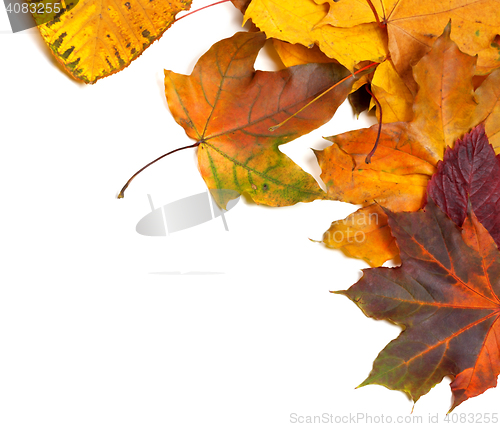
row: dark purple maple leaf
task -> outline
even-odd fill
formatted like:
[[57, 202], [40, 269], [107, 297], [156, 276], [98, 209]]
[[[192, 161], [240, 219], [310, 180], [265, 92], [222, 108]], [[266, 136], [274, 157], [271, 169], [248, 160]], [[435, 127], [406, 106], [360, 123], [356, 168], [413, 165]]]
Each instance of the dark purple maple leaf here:
[[447, 149], [444, 155], [444, 160], [438, 163], [438, 168], [427, 186], [428, 194], [434, 201], [457, 225], [462, 226], [468, 211], [468, 197], [470, 197], [471, 205], [478, 219], [491, 234], [496, 243], [500, 248], [500, 155], [496, 156], [493, 148], [489, 143], [484, 127], [481, 123], [461, 139], [457, 141], [453, 149]]

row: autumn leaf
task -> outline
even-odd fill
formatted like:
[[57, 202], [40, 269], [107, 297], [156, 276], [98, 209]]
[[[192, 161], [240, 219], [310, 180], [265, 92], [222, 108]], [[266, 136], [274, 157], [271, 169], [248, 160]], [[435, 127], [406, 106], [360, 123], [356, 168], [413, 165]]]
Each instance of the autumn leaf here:
[[335, 221], [331, 224], [329, 230], [324, 233], [322, 240], [327, 247], [333, 249], [341, 249], [347, 256], [362, 259], [372, 266], [378, 266], [383, 264], [384, 262], [397, 256], [399, 252], [388, 225], [386, 216], [380, 205], [373, 203], [358, 210], [343, 220]]
[[[413, 109], [414, 97], [399, 75], [396, 71], [393, 64], [390, 60], [386, 60], [378, 66], [371, 82], [371, 89], [374, 95], [382, 107], [376, 110], [377, 116], [380, 119], [380, 109], [383, 113], [382, 118], [382, 123], [390, 123], [400, 121], [410, 121], [413, 116]], [[372, 98], [370, 108], [376, 105]]]
[[476, 96], [478, 105], [474, 113], [473, 123], [478, 123], [484, 121], [486, 133], [496, 153], [500, 153], [500, 69], [490, 74], [476, 90]]
[[333, 222], [330, 228], [323, 236], [323, 241], [328, 248], [341, 249], [349, 256], [363, 259], [373, 266], [378, 266], [399, 254], [387, 225], [387, 220], [380, 206], [399, 211], [414, 211], [420, 209], [423, 205], [428, 181], [435, 171], [434, 161], [417, 139], [412, 136], [407, 123], [400, 122], [383, 126], [378, 148], [369, 165], [365, 163], [366, 154], [372, 149], [378, 130], [378, 126], [350, 132], [327, 138], [335, 144], [321, 151], [315, 151], [322, 172], [321, 177], [327, 188], [328, 195], [333, 199], [366, 206], [345, 219]]
[[489, 232], [499, 247], [500, 245], [500, 157], [495, 156], [493, 148], [488, 142], [483, 125], [479, 125], [471, 132], [465, 135], [463, 139], [457, 141], [453, 149], [448, 149], [445, 153], [444, 160], [438, 164], [437, 173], [433, 176], [428, 185], [428, 194], [433, 200], [458, 226], [462, 226], [467, 214], [469, 200], [477, 218]]
[[[316, 152], [328, 194], [333, 199], [364, 205], [365, 209], [358, 213], [380, 214], [377, 228], [372, 221], [368, 230], [364, 224], [369, 221], [352, 221], [352, 216], [340, 221], [335, 221], [322, 238], [326, 246], [342, 250], [348, 255], [364, 259], [372, 266], [378, 266], [397, 255], [398, 251], [386, 229], [385, 216], [374, 207], [374, 203], [396, 212], [417, 210], [424, 206], [425, 188], [439, 161], [443, 159], [445, 150], [482, 121], [496, 123], [500, 122], [498, 91], [482, 90], [484, 84], [489, 90], [498, 81], [500, 69], [491, 74], [475, 92], [472, 82], [476, 59], [459, 51], [455, 43], [450, 39], [449, 28], [436, 42], [431, 50], [414, 68], [414, 77], [420, 87], [413, 106], [413, 119], [409, 122], [399, 122], [383, 125], [380, 146], [368, 166], [364, 160], [376, 139], [378, 124], [373, 127], [327, 138], [335, 144], [320, 152]], [[348, 241], [347, 235], [337, 232], [344, 230], [346, 221], [350, 226], [350, 230], [353, 235], [359, 232], [364, 233], [366, 240], [358, 242]], [[405, 155], [400, 157], [397, 151], [404, 147]], [[409, 174], [406, 169], [409, 165], [414, 168]], [[386, 153], [389, 148], [393, 154], [388, 157]]]
[[[232, 37], [216, 43], [198, 62], [190, 76], [181, 75], [170, 71], [165, 71], [165, 90], [170, 109], [175, 119], [185, 130], [188, 136], [199, 142], [198, 153], [199, 169], [209, 189], [226, 189], [248, 194], [255, 202], [275, 206], [289, 205], [328, 197], [312, 177], [279, 151], [279, 146], [311, 131], [329, 120], [350, 91], [354, 79], [350, 77], [273, 133], [269, 128], [289, 117], [318, 95], [351, 73], [339, 64], [308, 64], [289, 68], [276, 72], [254, 71], [253, 64], [266, 39], [264, 33], [237, 33]], [[224, 208], [228, 200], [217, 200]]]
[[[323, 4], [329, 4], [329, 11], [321, 23], [328, 24], [337, 27], [354, 27], [354, 26], [370, 22], [375, 22], [374, 14], [367, 0], [344, 0], [340, 1], [330, 0], [314, 0], [318, 5]], [[384, 2], [376, 1], [371, 4], [375, 7], [378, 15], [382, 17], [388, 2], [385, 0]], [[391, 3], [396, 3], [398, 0], [392, 0]]]
[[55, 57], [75, 79], [88, 83], [94, 83], [99, 79], [124, 69], [167, 30], [174, 21], [177, 13], [190, 8], [191, 0], [171, 0], [167, 2], [160, 0], [124, 0], [120, 2], [109, 0], [71, 0], [67, 5], [67, 9], [63, 9], [50, 22], [44, 22], [43, 17], [38, 17], [38, 29]]
[[[292, 44], [276, 39], [272, 39], [273, 46], [282, 62], [287, 67], [311, 63], [338, 63], [337, 60], [327, 57], [315, 44], [311, 47], [306, 47], [299, 44]], [[365, 89], [360, 88], [369, 82], [370, 78], [369, 75], [364, 75], [357, 80], [353, 85], [348, 98], [355, 113], [357, 115], [369, 108], [371, 97]]]
[[[287, 67], [311, 63], [338, 63], [338, 61], [328, 57], [315, 45], [309, 48], [298, 44], [292, 44], [276, 39], [272, 39], [273, 46], [283, 64]], [[371, 96], [362, 86], [369, 83], [369, 75], [364, 75], [355, 82], [352, 87], [351, 92], [348, 97], [350, 103], [357, 117], [362, 112], [366, 110], [370, 107]]]
[[380, 62], [390, 58], [390, 64], [376, 70], [374, 79], [387, 83], [397, 75], [398, 82], [391, 85], [391, 90], [378, 86], [375, 96], [387, 99], [386, 106], [397, 105], [395, 117], [408, 121], [410, 114], [411, 94], [415, 94], [418, 88], [412, 74], [412, 68], [430, 49], [447, 24], [451, 21], [451, 37], [462, 51], [472, 56], [478, 55], [476, 74], [487, 74], [500, 66], [500, 3], [496, 0], [488, 0], [437, 2], [433, 0], [385, 0], [373, 2], [374, 12], [367, 0], [253, 0], [246, 12], [245, 19], [249, 19], [270, 37], [293, 43], [298, 43], [309, 47], [316, 43], [326, 55], [337, 60], [348, 68], [353, 69], [354, 65], [365, 60]]
[[[411, 81], [412, 67], [432, 46], [446, 25], [451, 21], [451, 37], [461, 51], [473, 56], [478, 55], [477, 73], [487, 74], [500, 65], [500, 47], [495, 41], [500, 31], [500, 3], [496, 0], [474, 0], [465, 2], [461, 0], [452, 0], [448, 2], [437, 2], [433, 0], [384, 0], [380, 2], [372, 2], [376, 10], [379, 19], [387, 28], [389, 53], [396, 69], [405, 82], [415, 89]], [[322, 23], [337, 27], [349, 27], [376, 22], [376, 18], [367, 0], [343, 0], [339, 2], [328, 0], [329, 10]]]
[[311, 63], [339, 63], [336, 60], [328, 57], [315, 45], [309, 48], [299, 44], [292, 44], [276, 39], [272, 39], [273, 45], [281, 60], [286, 67]]
[[455, 0], [448, 2], [436, 2], [432, 0], [418, 1], [418, 8], [413, 0], [403, 0], [396, 2], [389, 0], [395, 6], [387, 8], [386, 15], [389, 40], [389, 50], [396, 69], [403, 79], [407, 73], [411, 76], [411, 65], [419, 60], [430, 48], [441, 33], [446, 24], [451, 20], [451, 37], [461, 51], [472, 56], [478, 55], [478, 61], [476, 70], [477, 74], [486, 74], [500, 66], [500, 49], [492, 45], [499, 32], [500, 24], [500, 3], [496, 0], [483, 0], [469, 1]]
[[31, 6], [31, 4], [36, 2], [28, 2], [30, 6], [29, 10], [33, 18], [34, 23], [37, 25], [41, 25], [48, 22], [53, 20], [59, 17], [64, 13], [68, 13], [70, 11], [78, 4], [80, 0], [70, 0], [63, 3], [61, 1], [53, 2], [50, 0], [43, 0], [37, 3], [35, 8]]
[[329, 25], [319, 25], [328, 14], [329, 6], [325, 4], [319, 5], [312, 0], [252, 0], [245, 13], [245, 20], [251, 19], [258, 28], [266, 33], [267, 37], [274, 38], [294, 44], [298, 43], [311, 48], [315, 43], [329, 57], [337, 60], [350, 70], [354, 71], [355, 65], [363, 61], [382, 62], [387, 56], [387, 32], [375, 23], [370, 23], [348, 28], [342, 28]]
[[351, 106], [356, 117], [359, 118], [359, 115], [363, 112], [369, 110], [371, 103], [372, 98], [370, 94], [363, 85], [351, 93], [348, 97], [349, 102]]
[[[360, 79], [353, 86], [353, 93], [358, 92], [355, 98], [352, 93], [349, 98], [355, 112], [358, 115], [366, 109], [375, 107], [375, 103], [371, 97], [365, 89], [359, 90], [362, 85], [371, 84], [371, 90], [380, 103], [383, 114], [383, 123], [389, 123], [397, 121], [407, 121], [411, 120], [413, 114], [412, 109], [414, 98], [412, 94], [397, 73], [390, 60], [386, 60], [379, 65], [375, 71], [373, 78], [370, 79], [368, 75]], [[321, 51], [317, 45], [310, 48], [297, 44], [292, 44], [275, 39], [272, 39], [274, 47], [284, 65], [288, 67], [301, 64], [314, 63], [322, 63], [339, 62], [334, 59], [327, 56]], [[366, 99], [368, 105], [361, 107], [360, 102], [364, 103]], [[380, 109], [375, 110], [378, 118], [380, 115]]]
[[436, 160], [442, 160], [445, 148], [453, 145], [456, 140], [461, 137], [474, 126], [473, 117], [477, 102], [475, 98], [472, 77], [475, 73], [476, 58], [461, 52], [450, 37], [450, 30], [448, 26], [444, 33], [435, 43], [430, 53], [422, 58], [413, 70], [414, 79], [419, 84], [419, 90], [414, 103], [414, 118], [412, 122], [412, 129], [418, 136], [429, 150], [433, 153]]
[[[327, 62], [318, 51], [331, 60], [336, 60], [351, 70], [360, 62], [367, 60], [382, 63], [387, 56], [387, 33], [375, 23], [356, 27], [341, 28], [323, 24], [328, 14], [328, 6], [312, 0], [278, 1], [262, 0], [253, 0], [246, 12], [245, 19], [250, 19], [270, 37], [275, 37], [274, 44], [283, 62], [287, 66], [312, 62]], [[384, 122], [410, 119], [413, 96], [397, 74], [390, 63], [376, 69], [374, 77], [377, 86], [373, 86], [375, 96], [380, 99], [387, 112]], [[355, 90], [367, 82], [361, 80]], [[345, 16], [352, 18], [352, 13]]]
[[362, 279], [347, 291], [336, 292], [346, 296], [358, 305], [368, 317], [387, 320], [402, 326], [405, 330], [379, 354], [368, 378], [360, 385], [378, 384], [394, 390], [400, 390], [416, 401], [447, 375], [454, 377], [451, 387], [454, 398], [452, 409], [469, 398], [479, 395], [489, 388], [495, 387], [500, 369], [500, 298], [500, 253], [492, 238], [471, 211], [461, 230], [430, 200], [424, 211], [412, 213], [394, 213], [386, 210], [390, 227], [401, 252], [402, 266], [395, 268], [377, 268], [364, 270]]

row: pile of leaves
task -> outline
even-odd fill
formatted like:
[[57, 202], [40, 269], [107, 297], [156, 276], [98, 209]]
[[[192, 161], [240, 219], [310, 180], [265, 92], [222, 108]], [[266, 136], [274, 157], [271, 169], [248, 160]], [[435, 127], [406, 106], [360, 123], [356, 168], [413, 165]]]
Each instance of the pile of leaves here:
[[[373, 268], [365, 270], [361, 280], [343, 294], [356, 303], [367, 316], [400, 324], [404, 331], [380, 353], [368, 378], [361, 385], [378, 384], [407, 393], [415, 402], [446, 376], [452, 376], [453, 407], [495, 386], [500, 369], [500, 275], [500, 105], [500, 3], [496, 0], [448, 1], [368, 0], [231, 0], [242, 13], [242, 22], [252, 20], [252, 29], [220, 41], [201, 57], [189, 77], [165, 70], [165, 93], [172, 116], [195, 143], [182, 148], [197, 147], [199, 172], [219, 205], [224, 208], [230, 200], [243, 193], [260, 205], [283, 206], [320, 199], [344, 201], [361, 207], [347, 218], [334, 221], [323, 237], [324, 245], [365, 261]], [[191, 0], [150, 0], [147, 6], [137, 0], [119, 3], [108, 0], [72, 0], [51, 20], [35, 15], [42, 36], [58, 60], [73, 77], [89, 84], [125, 68], [173, 23], [178, 12], [190, 8]], [[315, 152], [327, 191], [323, 191], [314, 179], [282, 153], [278, 147], [327, 123], [348, 97], [357, 115], [366, 110], [374, 111], [380, 123], [368, 128], [329, 137], [332, 146]], [[269, 38], [286, 68], [276, 72], [254, 71], [253, 64], [260, 50]], [[402, 261], [397, 268], [381, 267], [388, 260]]]

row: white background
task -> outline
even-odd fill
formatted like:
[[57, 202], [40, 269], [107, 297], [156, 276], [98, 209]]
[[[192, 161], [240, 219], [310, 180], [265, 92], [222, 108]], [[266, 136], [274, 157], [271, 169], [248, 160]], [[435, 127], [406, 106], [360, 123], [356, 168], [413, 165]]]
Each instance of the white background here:
[[[213, 44], [241, 29], [241, 14], [228, 2], [179, 21], [124, 71], [88, 86], [75, 82], [55, 62], [36, 29], [12, 35], [4, 9], [0, 14], [1, 207], [0, 212], [0, 427], [62, 426], [66, 427], [247, 426], [279, 427], [293, 425], [291, 416], [356, 414], [410, 416], [413, 405], [403, 394], [376, 385], [354, 390], [366, 377], [378, 352], [400, 332], [398, 327], [366, 318], [351, 301], [328, 291], [346, 289], [359, 279], [366, 265], [308, 240], [319, 239], [332, 221], [343, 218], [357, 207], [342, 203], [324, 201], [284, 208], [268, 208], [243, 200], [226, 216], [230, 232], [226, 232], [220, 219], [163, 238], [137, 235], [134, 225], [150, 211], [147, 194], [151, 194], [156, 207], [204, 191], [205, 187], [197, 169], [194, 150], [180, 152], [148, 169], [133, 182], [122, 201], [115, 197], [129, 176], [151, 160], [172, 149], [193, 143], [170, 116], [163, 91], [163, 69], [189, 74], [200, 55]], [[320, 171], [308, 147], [323, 148], [329, 144], [321, 138], [374, 123], [373, 118], [364, 116], [355, 121], [349, 104], [344, 104], [330, 123], [282, 149], [316, 177]], [[416, 404], [413, 415], [444, 417], [452, 402], [447, 378]], [[499, 390], [494, 389], [461, 405], [455, 413], [498, 413]], [[265, 48], [255, 68], [277, 69]], [[212, 0], [194, 0], [193, 9], [209, 4]], [[152, 274], [200, 272], [219, 274]]]

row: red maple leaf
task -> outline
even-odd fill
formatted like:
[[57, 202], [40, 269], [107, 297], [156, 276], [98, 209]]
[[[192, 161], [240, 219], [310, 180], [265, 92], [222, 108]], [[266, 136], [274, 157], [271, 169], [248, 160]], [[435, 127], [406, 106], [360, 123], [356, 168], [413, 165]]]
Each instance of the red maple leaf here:
[[498, 246], [500, 246], [500, 156], [496, 156], [493, 148], [489, 143], [484, 127], [481, 123], [469, 133], [465, 135], [463, 139], [457, 141], [453, 149], [447, 149], [444, 156], [444, 160], [438, 163], [438, 168], [428, 185], [427, 192], [434, 201], [457, 225], [461, 226], [467, 215], [467, 205], [469, 197], [473, 209], [478, 219], [490, 233]]
[[379, 354], [369, 376], [361, 385], [377, 384], [406, 392], [415, 402], [446, 376], [454, 377], [451, 387], [454, 398], [452, 409], [467, 399], [496, 386], [500, 365], [500, 252], [490, 235], [470, 210], [461, 230], [430, 199], [424, 211], [396, 213], [386, 211], [391, 229], [401, 252], [402, 266], [395, 268], [374, 268], [365, 270], [362, 279], [347, 291], [336, 292], [346, 295], [360, 307], [367, 316], [391, 321], [404, 327], [404, 331]]

